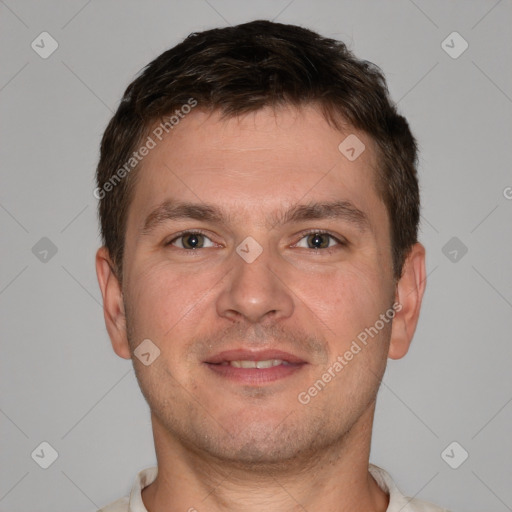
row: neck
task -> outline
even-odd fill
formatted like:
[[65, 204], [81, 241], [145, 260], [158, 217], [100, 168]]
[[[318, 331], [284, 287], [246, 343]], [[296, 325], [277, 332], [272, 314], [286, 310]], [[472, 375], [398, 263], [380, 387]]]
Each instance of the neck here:
[[198, 453], [184, 446], [166, 431], [156, 417], [152, 416], [153, 429], [158, 465], [158, 478], [142, 491], [142, 498], [148, 512], [203, 511], [216, 512], [243, 511], [290, 512], [309, 510], [321, 510], [341, 512], [364, 510], [375, 512], [386, 512], [389, 498], [378, 486], [368, 471], [372, 427], [375, 403], [373, 403], [350, 430], [336, 442], [312, 454], [303, 455], [276, 465], [250, 465], [249, 467], [228, 461], [215, 459], [204, 453]]

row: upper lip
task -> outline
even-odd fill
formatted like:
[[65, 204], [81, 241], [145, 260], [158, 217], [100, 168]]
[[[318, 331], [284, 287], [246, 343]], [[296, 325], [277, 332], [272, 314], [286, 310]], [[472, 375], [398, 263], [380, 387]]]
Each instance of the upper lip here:
[[298, 364], [302, 363], [306, 363], [306, 361], [299, 357], [290, 353], [278, 350], [257, 350], [237, 349], [233, 349], [220, 352], [208, 358], [205, 362], [213, 364], [219, 364], [223, 362], [238, 361], [255, 361], [278, 360], [282, 360], [290, 363], [294, 363]]

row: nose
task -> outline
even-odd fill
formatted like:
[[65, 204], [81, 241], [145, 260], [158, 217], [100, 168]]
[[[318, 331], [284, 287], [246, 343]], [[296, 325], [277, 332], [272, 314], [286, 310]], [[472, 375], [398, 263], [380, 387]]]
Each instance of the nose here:
[[279, 271], [279, 262], [277, 257], [272, 257], [269, 250], [264, 250], [256, 260], [249, 263], [236, 253], [232, 254], [233, 268], [228, 274], [224, 286], [217, 299], [217, 311], [218, 315], [233, 321], [244, 321], [255, 324], [270, 321], [277, 321], [291, 316], [294, 310], [294, 301], [293, 294], [287, 285], [284, 273]]

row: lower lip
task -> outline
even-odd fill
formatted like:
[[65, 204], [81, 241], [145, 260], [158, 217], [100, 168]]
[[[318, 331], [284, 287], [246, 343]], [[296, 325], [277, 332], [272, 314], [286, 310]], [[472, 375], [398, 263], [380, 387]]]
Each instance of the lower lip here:
[[250, 385], [260, 385], [276, 381], [290, 376], [297, 372], [307, 363], [274, 366], [269, 368], [239, 368], [228, 365], [205, 363], [213, 372], [222, 377], [227, 378], [241, 384]]

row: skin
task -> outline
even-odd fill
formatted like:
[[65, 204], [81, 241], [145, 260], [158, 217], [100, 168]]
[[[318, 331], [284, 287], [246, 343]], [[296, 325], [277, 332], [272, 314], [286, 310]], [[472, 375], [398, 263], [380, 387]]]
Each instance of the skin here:
[[[144, 160], [128, 215], [122, 285], [117, 279], [107, 250], [103, 247], [97, 251], [96, 268], [104, 305], [105, 320], [114, 351], [122, 358], [132, 358], [139, 385], [150, 407], [159, 472], [156, 481], [142, 491], [143, 500], [149, 512], [197, 511], [386, 511], [388, 498], [367, 471], [376, 396], [388, 357], [396, 360], [406, 355], [416, 327], [425, 286], [425, 249], [419, 242], [411, 248], [400, 280], [393, 278], [388, 213], [375, 188], [376, 151], [370, 137], [349, 127], [342, 133], [330, 126], [313, 106], [299, 108], [266, 109], [222, 121], [218, 112], [191, 111]], [[298, 355], [308, 363], [293, 375], [264, 385], [243, 385], [217, 375], [203, 362], [217, 352], [240, 347], [252, 350], [275, 348]], [[350, 346], [352, 341], [395, 303], [401, 303], [401, 310], [306, 406], [298, 400]], [[169, 219], [147, 234], [140, 233], [147, 215], [165, 199], [215, 205], [226, 214], [226, 223], [189, 219]], [[281, 224], [278, 214], [295, 205], [335, 200], [349, 201], [368, 216], [365, 229], [344, 218], [325, 218]], [[339, 152], [338, 145], [348, 134], [355, 134], [367, 147], [352, 163]], [[177, 237], [182, 230], [204, 230], [206, 247], [185, 251]], [[235, 248], [249, 235], [259, 243], [263, 252], [250, 264], [240, 257]], [[146, 338], [158, 347], [161, 355], [145, 367], [132, 352]], [[329, 248], [315, 249], [304, 230], [325, 230], [346, 244], [327, 237]]]

